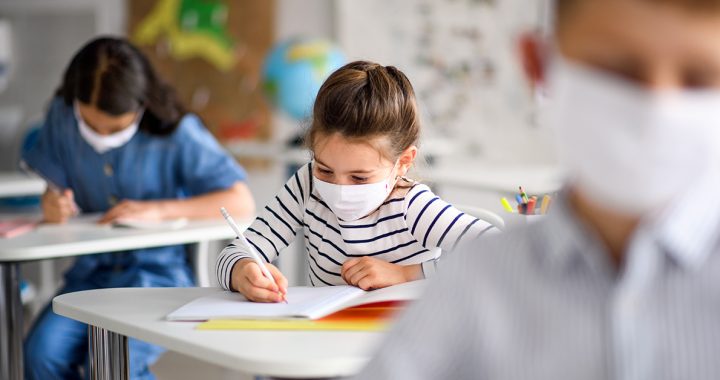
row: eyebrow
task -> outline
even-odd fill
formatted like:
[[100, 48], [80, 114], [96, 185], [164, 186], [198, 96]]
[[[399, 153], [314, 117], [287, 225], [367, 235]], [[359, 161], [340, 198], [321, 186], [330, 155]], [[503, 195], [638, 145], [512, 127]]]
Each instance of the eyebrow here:
[[[353, 170], [348, 173], [355, 174], [369, 174], [374, 172], [377, 170]], [[316, 162], [317, 163], [329, 169], [333, 169], [332, 168], [320, 160], [316, 157], [314, 159]]]

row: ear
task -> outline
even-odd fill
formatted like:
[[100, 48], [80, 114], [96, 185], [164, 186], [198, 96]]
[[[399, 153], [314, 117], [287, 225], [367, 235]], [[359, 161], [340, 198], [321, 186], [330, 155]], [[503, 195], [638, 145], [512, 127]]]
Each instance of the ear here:
[[546, 67], [547, 62], [542, 39], [537, 33], [528, 32], [521, 35], [517, 45], [518, 51], [525, 74], [530, 84], [533, 89], [544, 84]]
[[405, 176], [409, 170], [412, 166], [417, 155], [418, 150], [416, 146], [412, 145], [405, 150], [400, 156], [398, 162], [398, 176]]

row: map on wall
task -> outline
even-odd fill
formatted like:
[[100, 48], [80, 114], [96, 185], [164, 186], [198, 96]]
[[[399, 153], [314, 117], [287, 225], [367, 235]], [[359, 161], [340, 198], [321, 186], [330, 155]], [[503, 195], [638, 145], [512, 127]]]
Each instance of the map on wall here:
[[217, 0], [129, 0], [129, 35], [132, 41], [146, 53], [163, 78], [176, 88], [181, 98], [191, 111], [200, 115], [210, 130], [223, 140], [240, 138], [266, 140], [270, 135], [271, 111], [263, 93], [261, 82], [262, 63], [274, 40], [275, 1], [269, 0], [249, 0], [243, 1]]
[[395, 65], [407, 74], [415, 88], [423, 117], [426, 137], [441, 136], [456, 140], [460, 148], [470, 154], [501, 159], [512, 156], [516, 150], [525, 150], [525, 156], [544, 157], [545, 144], [538, 140], [546, 137], [537, 126], [536, 110], [532, 92], [524, 80], [516, 54], [515, 43], [521, 31], [537, 28], [545, 16], [545, 8], [540, 1], [514, 0], [341, 0], [338, 5], [339, 41], [351, 59], [371, 59], [387, 65]]

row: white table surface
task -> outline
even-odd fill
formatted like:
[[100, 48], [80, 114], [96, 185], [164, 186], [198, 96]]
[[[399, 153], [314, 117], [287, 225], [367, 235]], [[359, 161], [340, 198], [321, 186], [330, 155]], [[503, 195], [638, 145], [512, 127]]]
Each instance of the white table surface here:
[[519, 185], [530, 194], [546, 194], [556, 192], [561, 188], [563, 181], [563, 176], [561, 171], [557, 166], [545, 165], [493, 165], [481, 162], [475, 163], [468, 161], [455, 164], [446, 163], [430, 168], [421, 168], [417, 170], [417, 174], [414, 178], [424, 182], [431, 182], [443, 186], [455, 186], [478, 190], [491, 191], [501, 193], [517, 193]]
[[45, 189], [45, 182], [39, 178], [30, 176], [19, 172], [0, 172], [0, 198], [5, 197], [39, 195], [43, 193]]
[[[116, 251], [182, 244], [233, 238], [235, 235], [223, 219], [189, 221], [185, 227], [173, 230], [145, 230], [113, 227], [95, 224], [100, 215], [90, 215], [76, 218], [63, 225], [51, 224], [42, 224], [33, 231], [13, 238], [0, 238], [0, 262], [28, 261]], [[238, 221], [241, 230], [246, 228], [251, 221]]]
[[196, 330], [194, 322], [169, 322], [163, 319], [168, 313], [194, 299], [220, 290], [213, 288], [122, 288], [93, 290], [62, 295], [53, 299], [53, 310], [58, 314], [129, 337], [143, 340], [212, 363], [228, 368], [258, 375], [285, 377], [330, 377], [351, 375], [360, 369], [369, 359], [383, 334], [376, 332], [293, 331], [244, 331], [240, 330], [208, 331]]

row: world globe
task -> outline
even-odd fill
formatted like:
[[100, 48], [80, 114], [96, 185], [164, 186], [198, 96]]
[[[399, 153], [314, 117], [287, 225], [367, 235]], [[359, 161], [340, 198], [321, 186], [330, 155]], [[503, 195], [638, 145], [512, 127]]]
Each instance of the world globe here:
[[296, 120], [303, 120], [310, 116], [315, 98], [322, 84], [331, 73], [346, 63], [345, 55], [332, 42], [322, 39], [294, 38], [279, 43], [270, 52], [265, 60], [262, 75], [263, 88], [272, 103], [290, 117]]

